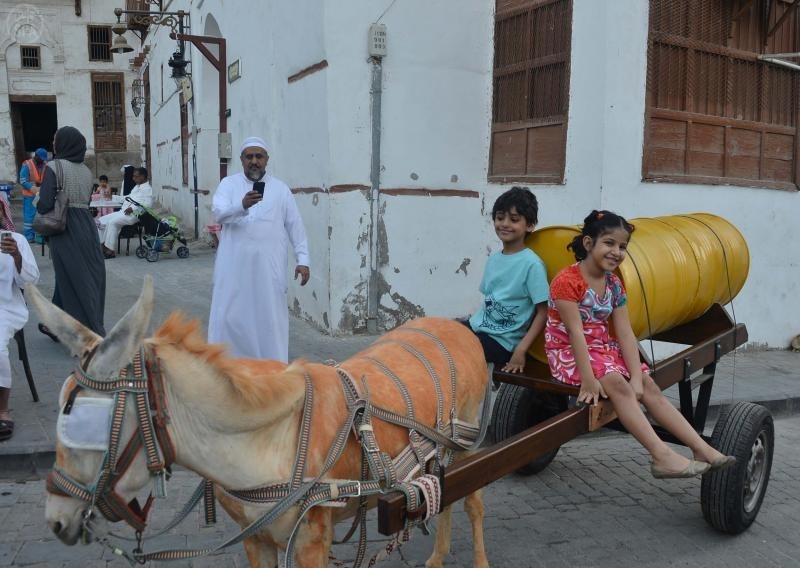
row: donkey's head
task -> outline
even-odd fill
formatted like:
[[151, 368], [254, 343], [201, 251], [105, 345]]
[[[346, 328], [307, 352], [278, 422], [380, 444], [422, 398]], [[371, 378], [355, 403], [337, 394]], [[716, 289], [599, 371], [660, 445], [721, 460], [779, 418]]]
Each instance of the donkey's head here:
[[[130, 509], [129, 502], [135, 502], [136, 493], [151, 479], [143, 451], [137, 451], [130, 464], [111, 485], [102, 480], [110, 458], [115, 451], [120, 455], [138, 429], [134, 404], [129, 403], [120, 413], [123, 418], [117, 430], [110, 427], [117, 395], [112, 387], [119, 384], [120, 371], [129, 367], [146, 334], [153, 307], [153, 286], [151, 277], [146, 275], [140, 298], [104, 338], [96, 334], [49, 302], [33, 286], [27, 289], [27, 297], [37, 311], [42, 322], [50, 328], [78, 359], [79, 368], [69, 376], [62, 387], [59, 400], [60, 411], [56, 445], [56, 462], [48, 483], [48, 494], [45, 515], [51, 529], [65, 544], [75, 544], [80, 536], [89, 541], [90, 524], [96, 515], [95, 507], [112, 520], [127, 519], [126, 512], [119, 513], [116, 509], [120, 506]], [[105, 495], [113, 495], [114, 503], [107, 502]], [[118, 435], [116, 447], [108, 442]]]

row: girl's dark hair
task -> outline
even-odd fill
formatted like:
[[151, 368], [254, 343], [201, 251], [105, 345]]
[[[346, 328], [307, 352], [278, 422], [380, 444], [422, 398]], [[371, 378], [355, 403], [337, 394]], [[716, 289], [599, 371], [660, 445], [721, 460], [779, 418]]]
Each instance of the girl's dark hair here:
[[529, 189], [524, 187], [514, 186], [509, 190], [500, 195], [495, 202], [492, 211], [492, 219], [495, 219], [497, 212], [509, 212], [512, 207], [530, 224], [538, 224], [538, 203], [536, 197]]
[[581, 232], [567, 245], [567, 249], [573, 251], [576, 261], [580, 261], [584, 259], [588, 256], [588, 252], [583, 244], [583, 238], [588, 236], [593, 240], [595, 240], [604, 234], [620, 227], [631, 235], [635, 229], [634, 225], [630, 223], [623, 217], [607, 210], [593, 210], [584, 220]]

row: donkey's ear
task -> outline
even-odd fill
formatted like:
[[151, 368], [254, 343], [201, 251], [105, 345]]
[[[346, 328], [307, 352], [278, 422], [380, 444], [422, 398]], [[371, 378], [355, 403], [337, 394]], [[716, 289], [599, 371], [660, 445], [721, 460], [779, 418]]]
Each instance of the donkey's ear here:
[[30, 285], [25, 287], [26, 298], [39, 315], [40, 322], [48, 328], [70, 351], [73, 355], [81, 357], [95, 346], [102, 338], [98, 335], [46, 299], [35, 286]]
[[153, 308], [153, 284], [151, 275], [146, 275], [144, 279], [141, 293], [139, 299], [117, 323], [105, 338], [92, 359], [87, 370], [88, 374], [98, 380], [104, 380], [129, 363], [132, 359], [135, 352], [139, 347], [147, 332]]

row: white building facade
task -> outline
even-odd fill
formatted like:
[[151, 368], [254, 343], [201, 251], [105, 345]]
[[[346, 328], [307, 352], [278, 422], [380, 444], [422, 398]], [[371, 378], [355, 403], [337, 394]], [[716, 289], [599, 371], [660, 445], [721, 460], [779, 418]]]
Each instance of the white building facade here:
[[51, 154], [53, 135], [58, 127], [68, 125], [77, 127], [87, 139], [87, 164], [97, 176], [105, 173], [116, 186], [121, 178], [119, 170], [123, 164], [141, 165], [142, 160], [142, 128], [130, 105], [131, 86], [137, 75], [130, 70], [127, 61], [114, 60], [110, 51], [112, 38], [111, 25], [116, 19], [106, 3], [100, 0], [84, 1], [32, 1], [26, 2], [0, 2], [0, 148], [0, 182], [15, 182], [22, 162], [38, 147], [45, 147]]
[[[235, 10], [222, 0], [174, 1], [163, 7], [169, 11], [185, 10], [188, 34], [225, 39], [224, 105], [220, 105], [219, 73], [193, 42], [186, 43], [186, 57], [191, 60], [191, 97], [172, 80], [169, 62], [177, 45], [164, 25], [150, 31], [144, 43], [150, 47], [141, 69], [147, 80], [151, 177], [161, 202], [192, 228], [196, 197], [199, 232], [211, 222], [211, 200], [220, 176], [219, 141], [221, 111], [232, 139], [232, 157], [226, 164], [228, 174], [239, 171], [238, 146], [247, 135], [263, 136], [270, 146], [269, 171], [292, 187], [307, 228], [312, 256], [312, 279], [306, 288], [290, 283], [290, 310], [331, 334], [354, 333], [368, 328], [389, 329], [417, 315], [468, 316], [480, 302], [478, 287], [487, 254], [498, 245], [489, 216], [495, 198], [513, 185], [527, 185], [540, 202], [540, 226], [578, 224], [591, 209], [611, 209], [631, 218], [698, 212], [711, 212], [732, 222], [747, 238], [751, 259], [749, 279], [734, 302], [737, 319], [747, 324], [753, 346], [784, 347], [799, 330], [800, 304], [791, 300], [800, 290], [800, 264], [789, 239], [800, 208], [793, 162], [790, 181], [727, 182], [727, 175], [653, 177], [646, 163], [654, 143], [648, 136], [648, 50], [651, 2], [644, 0], [529, 0], [468, 1], [374, 0], [276, 2], [250, 3], [246, 10]], [[552, 5], [568, 20], [568, 59], [545, 53], [542, 66], [554, 69], [565, 90], [563, 117], [529, 121], [527, 164], [520, 175], [497, 172], [504, 167], [513, 168], [514, 150], [502, 149], [504, 127], [499, 129], [495, 77], [498, 67], [495, 10], [515, 12]], [[381, 59], [369, 58], [370, 27], [377, 23], [385, 25], [386, 54]], [[206, 43], [212, 57], [220, 56], [216, 44]], [[539, 150], [552, 161], [539, 160]]]

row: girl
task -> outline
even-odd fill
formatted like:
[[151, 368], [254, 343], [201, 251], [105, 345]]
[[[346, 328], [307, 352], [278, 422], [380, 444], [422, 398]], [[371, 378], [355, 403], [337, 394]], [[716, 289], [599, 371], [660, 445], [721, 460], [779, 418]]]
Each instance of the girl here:
[[[625, 258], [627, 246], [635, 226], [610, 211], [595, 211], [585, 218], [582, 232], [566, 247], [574, 252], [577, 263], [562, 270], [551, 282], [548, 316], [545, 332], [545, 346], [551, 371], [555, 379], [569, 384], [581, 385], [577, 403], [596, 404], [600, 398], [609, 398], [622, 424], [650, 453], [652, 460], [651, 472], [655, 478], [677, 478], [690, 477], [730, 466], [735, 462], [734, 456], [725, 456], [707, 444], [663, 394], [649, 375], [647, 366], [640, 363], [637, 340], [632, 330], [628, 316], [626, 294], [621, 281], [613, 272]], [[656, 421], [692, 450], [694, 459], [690, 460], [676, 452], [658, 437], [641, 408], [640, 401]], [[609, 332], [609, 317], [616, 331], [613, 339]]]

